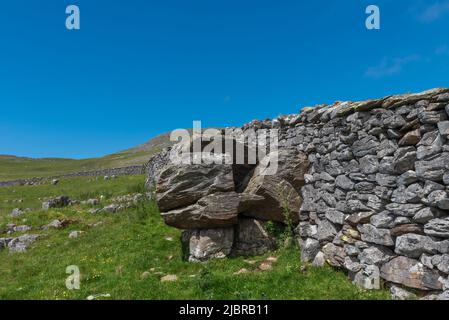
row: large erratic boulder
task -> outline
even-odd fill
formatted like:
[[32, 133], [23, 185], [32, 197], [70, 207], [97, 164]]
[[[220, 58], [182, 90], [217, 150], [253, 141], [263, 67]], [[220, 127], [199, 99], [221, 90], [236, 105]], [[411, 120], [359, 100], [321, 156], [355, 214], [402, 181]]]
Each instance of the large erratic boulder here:
[[156, 187], [156, 198], [160, 211], [163, 212], [184, 207], [195, 203], [202, 197], [218, 192], [230, 192], [235, 190], [232, 168], [232, 165], [218, 164], [170, 164], [161, 171]]
[[[189, 261], [203, 261], [232, 254], [248, 256], [261, 254], [276, 247], [276, 242], [266, 231], [264, 226], [266, 221], [297, 223], [299, 219], [299, 211], [302, 201], [299, 189], [305, 184], [304, 177], [309, 165], [307, 156], [295, 149], [285, 149], [270, 153], [262, 158], [257, 166], [245, 164], [212, 163], [205, 161], [199, 164], [190, 164], [179, 161], [168, 161], [169, 150], [163, 159], [165, 165], [161, 166], [161, 157], [152, 158], [157, 163], [148, 165], [149, 172], [157, 177], [154, 179], [148, 178], [146, 183], [154, 181], [155, 185], [154, 192], [156, 201], [166, 224], [184, 230], [183, 241], [189, 249]], [[203, 154], [206, 160], [227, 159], [227, 155], [215, 155], [209, 159], [209, 154]], [[196, 155], [187, 153], [179, 158], [191, 157], [193, 159]], [[272, 165], [277, 165], [277, 172], [269, 172]], [[180, 152], [178, 147], [172, 152]]]

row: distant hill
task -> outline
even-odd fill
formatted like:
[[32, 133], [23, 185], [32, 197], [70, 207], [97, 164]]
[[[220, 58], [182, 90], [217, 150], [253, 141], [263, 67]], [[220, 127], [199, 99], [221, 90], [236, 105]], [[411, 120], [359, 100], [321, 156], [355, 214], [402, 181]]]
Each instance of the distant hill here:
[[0, 181], [11, 180], [25, 178], [50, 176], [82, 171], [88, 171], [105, 168], [111, 168], [120, 167], [143, 164], [147, 162], [150, 157], [164, 148], [172, 144], [169, 139], [170, 133], [165, 133], [155, 137], [144, 143], [135, 147], [102, 157], [85, 159], [47, 158], [35, 158], [19, 157], [11, 155], [0, 155]]

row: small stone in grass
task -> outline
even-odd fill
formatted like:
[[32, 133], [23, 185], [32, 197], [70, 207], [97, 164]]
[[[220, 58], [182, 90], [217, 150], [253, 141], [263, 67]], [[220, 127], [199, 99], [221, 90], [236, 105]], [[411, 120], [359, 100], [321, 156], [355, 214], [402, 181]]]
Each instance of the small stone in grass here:
[[243, 268], [238, 271], [233, 273], [233, 275], [238, 275], [242, 274], [249, 273], [249, 270], [245, 269], [247, 268]]
[[84, 232], [82, 231], [73, 231], [69, 233], [69, 238], [77, 238]]
[[161, 282], [173, 282], [178, 280], [178, 277], [175, 275], [166, 275], [161, 278]]
[[262, 262], [259, 267], [259, 269], [263, 271], [267, 271], [272, 269], [272, 267], [271, 263], [267, 262]]
[[87, 298], [87, 300], [95, 300], [102, 297], [107, 298], [111, 297], [111, 295], [109, 294], [98, 294], [94, 295], [89, 295]]
[[98, 222], [90, 224], [88, 225], [91, 227], [97, 227], [104, 224], [104, 222], [102, 221], [98, 221]]

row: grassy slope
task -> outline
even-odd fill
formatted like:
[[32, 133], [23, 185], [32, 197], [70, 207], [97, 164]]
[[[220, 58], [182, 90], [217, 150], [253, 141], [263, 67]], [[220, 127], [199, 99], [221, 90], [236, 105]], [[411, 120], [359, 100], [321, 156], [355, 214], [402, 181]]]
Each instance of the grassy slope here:
[[0, 156], [0, 181], [11, 180], [25, 178], [50, 176], [82, 171], [89, 171], [104, 168], [109, 168], [145, 164], [152, 155], [170, 145], [169, 134], [162, 134], [145, 143], [136, 147], [99, 158], [81, 159], [81, 160], [57, 158], [46, 158], [38, 159], [10, 156]]
[[[180, 231], [164, 225], [155, 207], [150, 203], [142, 203], [139, 207], [114, 215], [107, 214], [93, 215], [87, 213], [87, 207], [78, 206], [44, 212], [39, 210], [40, 204], [39, 197], [66, 194], [78, 200], [104, 195], [106, 204], [109, 198], [141, 190], [144, 176], [130, 176], [108, 181], [79, 178], [61, 181], [60, 185], [25, 186], [12, 188], [0, 188], [0, 229], [4, 228], [6, 223], [29, 224], [36, 228], [56, 218], [69, 218], [75, 222], [63, 229], [47, 231], [32, 231], [47, 234], [46, 238], [39, 240], [25, 253], [11, 254], [6, 250], [0, 251], [0, 299], [83, 299], [92, 294], [110, 294], [112, 299], [388, 299], [386, 291], [362, 291], [350, 283], [344, 273], [328, 268], [307, 268], [307, 272], [301, 272], [297, 249], [284, 249], [271, 253], [279, 258], [272, 271], [251, 273], [237, 276], [232, 274], [242, 268], [255, 270], [258, 264], [250, 265], [241, 258], [218, 260], [203, 264], [188, 263], [182, 259], [183, 254], [179, 239]], [[65, 288], [66, 268], [70, 265], [79, 265], [82, 274], [81, 289], [72, 291]], [[34, 211], [14, 220], [8, 213], [18, 204], [10, 202], [15, 199], [23, 199], [22, 207], [32, 207]], [[179, 281], [170, 283], [160, 283], [161, 274], [177, 274]], [[82, 230], [86, 232], [79, 238], [68, 239], [70, 230]], [[147, 279], [141, 279], [139, 275], [156, 267]], [[103, 226], [92, 228], [88, 224], [103, 220]], [[261, 261], [269, 255], [251, 259]], [[174, 241], [167, 241], [166, 237], [172, 237]]]

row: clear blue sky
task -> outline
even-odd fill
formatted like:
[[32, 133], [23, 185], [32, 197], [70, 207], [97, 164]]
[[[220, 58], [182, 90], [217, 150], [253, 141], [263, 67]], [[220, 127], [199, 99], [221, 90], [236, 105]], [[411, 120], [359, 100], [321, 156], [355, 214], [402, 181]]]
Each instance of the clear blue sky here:
[[[137, 145], [160, 133], [183, 127], [192, 127], [192, 120], [201, 120], [204, 126], [238, 126], [251, 120], [298, 112], [300, 107], [339, 100], [356, 100], [412, 91], [449, 86], [449, 0], [380, 0], [368, 1], [348, 0], [282, 1], [210, 0], [172, 1], [131, 0], [127, 1], [80, 0], [76, 1], [45, 0], [39, 1], [15, 0], [1, 2], [0, 7], [0, 153], [36, 157], [52, 156], [81, 158], [99, 156]], [[365, 27], [365, 7], [374, 3], [381, 8], [381, 31], [368, 31]], [[65, 7], [70, 4], [79, 5], [81, 12], [81, 31], [70, 31], [65, 28]]]

